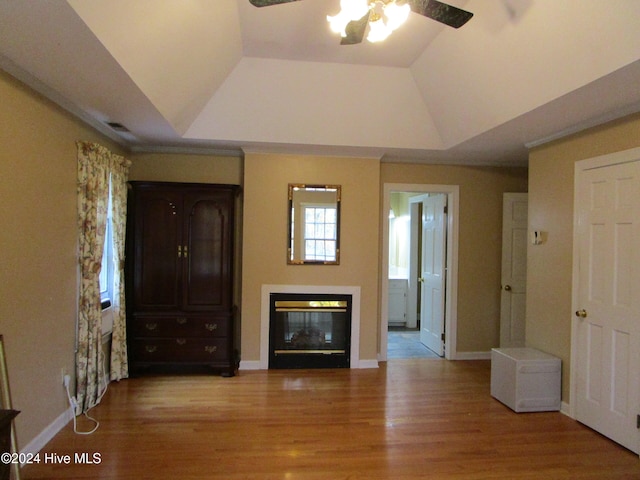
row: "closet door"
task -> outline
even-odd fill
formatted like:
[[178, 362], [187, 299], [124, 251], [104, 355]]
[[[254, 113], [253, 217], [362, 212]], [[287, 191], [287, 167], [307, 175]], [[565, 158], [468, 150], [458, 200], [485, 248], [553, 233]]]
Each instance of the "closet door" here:
[[637, 294], [640, 289], [640, 162], [640, 148], [585, 161], [576, 164], [575, 252], [574, 256], [575, 314], [572, 347], [575, 353], [575, 378], [574, 382], [576, 419], [636, 453], [640, 453], [640, 432], [638, 428], [640, 404], [640, 299]]
[[184, 224], [183, 269], [182, 280], [184, 285], [182, 303], [184, 311], [230, 311], [232, 298], [231, 268], [232, 226], [230, 217], [233, 206], [233, 197], [230, 191], [215, 192], [196, 191], [186, 193], [184, 199]]
[[136, 239], [134, 257], [134, 306], [135, 310], [156, 311], [176, 310], [180, 308], [181, 298], [180, 272], [182, 259], [182, 253], [179, 249], [182, 244], [182, 197], [172, 189], [139, 189], [135, 204], [135, 230], [134, 234]]

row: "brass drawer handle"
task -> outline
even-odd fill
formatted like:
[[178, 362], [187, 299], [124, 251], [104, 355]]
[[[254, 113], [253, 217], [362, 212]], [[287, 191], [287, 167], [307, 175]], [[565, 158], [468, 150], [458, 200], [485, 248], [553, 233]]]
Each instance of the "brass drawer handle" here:
[[187, 318], [183, 317], [178, 317], [176, 320], [178, 324], [183, 325], [187, 323]]
[[155, 345], [146, 345], [145, 348], [146, 352], [149, 353], [153, 353], [157, 350], [157, 346]]
[[177, 344], [180, 345], [185, 345], [187, 343], [186, 339], [182, 338], [177, 338], [176, 341]]
[[206, 353], [212, 354], [216, 352], [217, 348], [217, 346], [212, 346], [208, 345], [204, 347]]
[[152, 331], [156, 329], [158, 325], [157, 323], [146, 323], [145, 326], [147, 330]]
[[210, 331], [212, 331], [216, 330], [218, 326], [217, 323], [207, 323], [206, 325], [205, 323], [205, 328]]

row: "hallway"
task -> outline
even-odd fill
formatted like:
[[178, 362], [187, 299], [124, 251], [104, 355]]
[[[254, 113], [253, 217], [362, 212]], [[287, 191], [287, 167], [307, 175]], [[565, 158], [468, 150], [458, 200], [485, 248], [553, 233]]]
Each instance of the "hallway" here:
[[397, 359], [418, 358], [432, 358], [436, 359], [441, 358], [425, 346], [420, 341], [420, 334], [419, 330], [415, 329], [397, 328], [391, 327], [388, 332], [388, 345], [387, 360]]

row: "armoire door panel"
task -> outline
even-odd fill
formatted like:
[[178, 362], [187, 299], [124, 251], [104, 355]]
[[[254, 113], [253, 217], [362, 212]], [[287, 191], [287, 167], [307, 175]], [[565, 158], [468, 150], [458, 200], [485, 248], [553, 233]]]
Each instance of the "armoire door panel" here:
[[203, 195], [195, 199], [187, 198], [185, 202], [185, 211], [188, 212], [185, 236], [188, 240], [188, 255], [186, 259], [184, 273], [184, 281], [189, 287], [184, 289], [183, 305], [185, 310], [211, 310], [230, 307], [229, 285], [230, 253], [229, 249], [230, 239], [228, 211], [230, 205], [214, 195]]
[[136, 236], [139, 240], [136, 245], [135, 264], [135, 286], [136, 290], [135, 301], [136, 308], [169, 309], [177, 309], [179, 305], [180, 278], [179, 274], [182, 254], [177, 248], [181, 243], [181, 227], [180, 223], [181, 203], [179, 197], [166, 193], [156, 194], [145, 192], [141, 197], [136, 208], [136, 212], [138, 219]]

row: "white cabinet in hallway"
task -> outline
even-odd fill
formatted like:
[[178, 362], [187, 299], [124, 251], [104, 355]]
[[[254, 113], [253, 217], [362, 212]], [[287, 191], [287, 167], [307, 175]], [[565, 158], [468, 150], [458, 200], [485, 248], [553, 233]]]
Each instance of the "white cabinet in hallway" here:
[[389, 313], [388, 320], [389, 326], [405, 326], [406, 324], [407, 303], [408, 283], [408, 279], [389, 279]]

